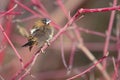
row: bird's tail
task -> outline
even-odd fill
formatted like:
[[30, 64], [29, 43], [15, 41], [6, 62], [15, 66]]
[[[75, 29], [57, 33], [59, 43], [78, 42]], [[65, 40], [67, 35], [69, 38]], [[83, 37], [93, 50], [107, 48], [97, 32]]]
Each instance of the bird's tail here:
[[35, 42], [34, 41], [30, 41], [21, 46], [24, 47], [28, 47], [29, 45], [29, 48], [30, 52]]
[[21, 46], [24, 47], [25, 47], [33, 45], [35, 43], [32, 41], [30, 41]]

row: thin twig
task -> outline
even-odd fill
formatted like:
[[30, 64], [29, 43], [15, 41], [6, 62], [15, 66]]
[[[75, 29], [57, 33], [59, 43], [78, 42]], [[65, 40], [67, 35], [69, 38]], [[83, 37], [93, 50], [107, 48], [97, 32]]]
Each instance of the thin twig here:
[[16, 49], [7, 35], [4, 30], [1, 24], [0, 23], [0, 28], [2, 31], [4, 35], [13, 49], [17, 56], [22, 66], [22, 69], [24, 65], [23, 62], [22, 57], [21, 57]]
[[5, 14], [1, 14], [0, 17], [0, 18], [4, 16], [14, 10], [17, 6], [17, 4], [15, 4], [12, 8], [5, 12], [3, 13]]
[[61, 55], [63, 64], [66, 69], [68, 69], [68, 66], [65, 59], [64, 48], [63, 43], [64, 45], [63, 40], [63, 36], [61, 34], [60, 39], [61, 51]]
[[[82, 44], [80, 44], [79, 43], [78, 48], [82, 50], [87, 57], [95, 64], [97, 62], [99, 61], [94, 57], [94, 55], [87, 49], [89, 48], [85, 48], [87, 47]], [[96, 66], [102, 74], [106, 80], [111, 80], [107, 72], [105, 71], [107, 70], [103, 70], [103, 67], [99, 62], [97, 66], [96, 64]], [[104, 56], [108, 56], [108, 52], [107, 54]]]
[[[112, 30], [113, 24], [115, 17], [115, 13], [117, 12], [113, 11], [112, 10], [110, 17], [108, 28], [106, 32], [106, 35], [105, 44], [103, 52], [103, 56], [107, 54], [106, 53], [108, 52], [109, 42], [110, 44], [110, 38]], [[114, 6], [115, 8], [117, 4], [117, 0], [113, 0], [113, 8], [110, 9], [113, 10], [114, 8]], [[103, 66], [105, 70], [106, 68], [106, 61], [107, 60], [103, 61]]]
[[81, 73], [76, 75], [72, 77], [67, 79], [68, 80], [74, 80], [76, 78], [80, 77], [84, 74], [88, 72], [96, 66], [106, 58], [106, 56], [103, 57], [96, 62], [93, 64], [95, 65], [93, 65]]
[[69, 66], [68, 75], [70, 73], [73, 66], [73, 63], [75, 54], [76, 46], [75, 47], [75, 42], [73, 42], [72, 45], [70, 56], [69, 61]]
[[102, 12], [106, 12], [116, 10], [120, 10], [120, 6], [114, 6], [112, 7], [101, 8], [91, 9], [82, 9], [84, 8], [79, 9], [79, 11], [77, 12], [82, 13], [89, 13]]

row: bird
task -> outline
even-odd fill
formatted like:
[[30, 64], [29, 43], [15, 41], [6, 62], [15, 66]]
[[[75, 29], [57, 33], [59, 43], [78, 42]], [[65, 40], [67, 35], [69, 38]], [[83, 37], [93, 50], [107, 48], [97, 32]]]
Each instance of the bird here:
[[48, 47], [50, 45], [50, 41], [53, 37], [54, 31], [53, 27], [51, 26], [50, 25], [51, 20], [47, 18], [43, 18], [39, 19], [39, 20], [35, 22], [31, 30], [30, 31], [30, 35], [27, 37], [28, 41], [28, 42], [21, 46], [24, 47], [29, 47], [30, 52], [31, 50], [32, 49], [34, 45], [36, 45], [41, 48], [42, 48], [45, 43], [47, 43]]

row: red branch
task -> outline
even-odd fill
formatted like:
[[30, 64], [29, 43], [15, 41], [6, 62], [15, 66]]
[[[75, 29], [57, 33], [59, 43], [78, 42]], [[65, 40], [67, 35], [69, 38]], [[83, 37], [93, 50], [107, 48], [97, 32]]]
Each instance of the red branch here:
[[[110, 41], [110, 38], [111, 34], [114, 21], [115, 17], [115, 13], [117, 12], [113, 11], [112, 11], [110, 17], [108, 28], [106, 32], [105, 46], [104, 47], [103, 56], [107, 54]], [[115, 7], [119, 9], [120, 7], [120, 6], [118, 7], [116, 7], [117, 3], [117, 0], [113, 0], [113, 8], [112, 8], [108, 10], [114, 10], [115, 8]], [[103, 63], [104, 70], [106, 67], [106, 59]]]
[[14, 10], [17, 6], [17, 3], [15, 6], [7, 11], [3, 14], [0, 15], [0, 18]]
[[104, 57], [103, 57], [97, 62], [93, 65], [81, 73], [76, 75], [72, 77], [67, 79], [68, 80], [74, 80], [74, 79], [79, 77], [88, 72], [92, 69], [98, 64], [103, 61], [106, 57], [105, 55]]
[[5, 32], [2, 26], [1, 25], [0, 23], [0, 28], [2, 31], [7, 40], [13, 49], [16, 54], [18, 58], [21, 63], [22, 67], [24, 66], [23, 61], [21, 57], [18, 52], [14, 46]]
[[78, 12], [81, 13], [88, 13], [101, 12], [111, 11], [116, 10], [120, 10], [120, 6], [113, 6], [115, 7], [110, 7], [102, 8], [90, 9], [82, 9], [84, 8], [80, 9], [79, 10]]

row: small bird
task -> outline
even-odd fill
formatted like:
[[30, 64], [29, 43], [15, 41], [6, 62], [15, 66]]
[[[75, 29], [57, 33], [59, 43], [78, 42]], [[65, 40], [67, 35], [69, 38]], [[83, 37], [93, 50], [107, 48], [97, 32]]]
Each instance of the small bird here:
[[34, 45], [37, 45], [41, 48], [46, 42], [48, 46], [50, 45], [49, 41], [52, 39], [54, 32], [54, 30], [52, 26], [50, 26], [49, 22], [50, 24], [51, 20], [47, 18], [43, 18], [35, 22], [34, 26], [33, 27], [30, 31], [30, 35], [28, 37], [28, 42], [23, 45], [22, 47], [27, 47], [28, 45], [30, 52], [31, 50]]

